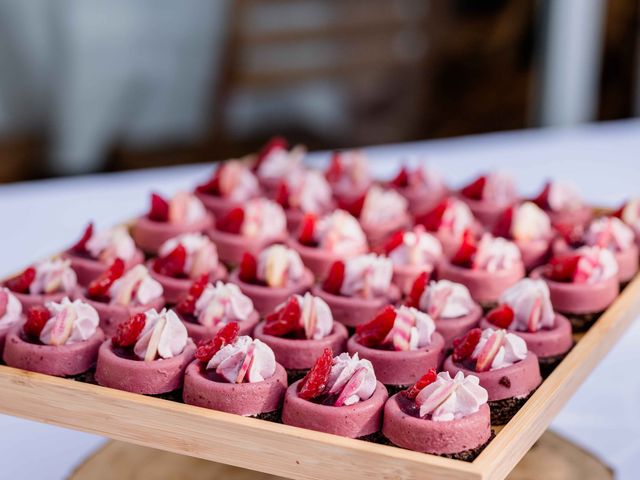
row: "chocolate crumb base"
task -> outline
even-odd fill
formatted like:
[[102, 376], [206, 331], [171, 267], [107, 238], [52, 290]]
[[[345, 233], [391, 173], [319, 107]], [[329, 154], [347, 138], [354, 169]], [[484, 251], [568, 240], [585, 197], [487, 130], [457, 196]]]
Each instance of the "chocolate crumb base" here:
[[389, 397], [390, 397], [410, 387], [410, 385], [391, 385], [385, 384], [385, 386], [388, 392]]
[[570, 320], [572, 327], [574, 333], [581, 332], [586, 332], [595, 322], [600, 316], [601, 312], [596, 313], [580, 314], [564, 314]]
[[282, 409], [280, 409], [270, 412], [264, 412], [257, 415], [251, 417], [275, 423], [282, 423], [281, 417]]
[[394, 446], [382, 433], [381, 431], [374, 433], [357, 438], [357, 439], [373, 443], [384, 445], [390, 445]]
[[483, 311], [484, 314], [488, 313], [491, 310], [498, 306], [498, 302], [496, 301], [488, 301], [486, 302], [479, 302], [480, 306], [482, 307]]
[[85, 383], [97, 385], [97, 381], [95, 379], [95, 369], [92, 369], [88, 371], [77, 375], [75, 375], [67, 378], [80, 382]]
[[575, 345], [575, 341], [569, 350], [565, 353], [553, 356], [545, 357], [539, 357], [538, 359], [540, 368], [541, 376], [545, 379], [550, 375], [571, 350]]
[[144, 395], [150, 397], [159, 398], [171, 401], [180, 403], [184, 403], [183, 400], [183, 392], [181, 388], [176, 390], [160, 394], [154, 394]]
[[491, 413], [491, 424], [495, 426], [501, 425], [505, 425], [519, 410], [523, 406], [533, 393], [533, 390], [525, 397], [518, 398], [514, 397], [495, 401], [488, 401]]
[[[485, 443], [475, 448], [459, 452], [448, 454], [437, 454], [437, 456], [457, 460], [468, 462], [472, 462], [486, 447], [495, 437], [495, 432], [492, 428], [490, 437]], [[403, 448], [394, 444], [385, 437], [383, 435], [384, 441], [375, 443], [379, 443], [392, 446], [399, 448]]]
[[288, 384], [290, 385], [298, 380], [302, 379], [308, 372], [310, 370], [306, 369], [293, 369], [289, 370], [286, 370], [288, 379]]

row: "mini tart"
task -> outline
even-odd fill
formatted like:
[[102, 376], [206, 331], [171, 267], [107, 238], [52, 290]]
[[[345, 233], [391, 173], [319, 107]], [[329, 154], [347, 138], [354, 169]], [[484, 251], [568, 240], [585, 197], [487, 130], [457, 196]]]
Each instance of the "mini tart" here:
[[324, 405], [300, 398], [298, 394], [299, 380], [288, 387], [285, 397], [281, 421], [285, 424], [322, 432], [353, 438], [363, 437], [378, 432], [381, 428], [384, 405], [388, 398], [387, 390], [379, 380], [373, 395], [368, 399], [357, 403], [353, 405], [336, 407], [332, 405]]
[[212, 227], [213, 223], [213, 216], [208, 214], [200, 220], [193, 223], [184, 225], [180, 224], [174, 224], [167, 222], [160, 222], [149, 219], [146, 215], [138, 218], [132, 226], [131, 234], [137, 246], [150, 255], [156, 255], [162, 244], [166, 241], [174, 237], [187, 233], [203, 233]]
[[287, 242], [287, 246], [297, 252], [305, 265], [314, 275], [317, 279], [325, 278], [334, 262], [340, 260], [344, 260], [345, 257], [340, 256], [319, 247], [314, 247], [303, 245], [292, 235]]
[[[202, 341], [211, 339], [225, 325], [221, 325], [214, 327], [210, 327], [200, 324], [196, 318], [192, 316], [186, 317], [180, 314], [178, 314], [186, 328], [189, 336], [197, 345]], [[239, 336], [247, 335], [251, 336], [260, 319], [258, 312], [254, 310], [245, 321], [237, 321], [239, 328]]]
[[485, 306], [496, 302], [501, 294], [507, 289], [525, 276], [524, 266], [521, 261], [514, 265], [510, 269], [497, 272], [489, 272], [482, 270], [475, 270], [455, 265], [445, 259], [439, 266], [438, 273], [440, 279], [444, 279], [463, 284], [468, 288], [473, 299]]
[[358, 342], [355, 335], [351, 336], [347, 343], [347, 351], [351, 355], [357, 352], [360, 358], [367, 359], [372, 363], [377, 379], [385, 385], [394, 386], [407, 386], [412, 385], [419, 380], [426, 370], [433, 368], [438, 370], [444, 357], [444, 339], [438, 332], [434, 332], [429, 345], [415, 350], [403, 351], [366, 347]]
[[527, 271], [531, 270], [546, 263], [550, 255], [550, 247], [551, 243], [549, 239], [527, 240], [525, 241], [512, 239], [513, 243], [517, 246], [520, 251], [523, 263]]
[[442, 368], [453, 376], [460, 371], [466, 375], [476, 375], [480, 380], [480, 385], [488, 391], [488, 403], [491, 410], [491, 424], [496, 425], [501, 425], [505, 423], [516, 413], [526, 400], [537, 388], [541, 384], [542, 380], [537, 356], [533, 352], [529, 351], [524, 359], [509, 366], [503, 368], [481, 372], [469, 369], [453, 361], [451, 356], [447, 357]]
[[42, 294], [20, 293], [12, 291], [12, 294], [19, 300], [22, 305], [24, 311], [25, 311], [32, 307], [37, 306], [42, 306], [49, 302], [53, 302], [60, 303], [64, 297], [70, 296], [69, 293], [62, 292], [58, 292], [49, 294]]
[[[70, 250], [63, 254], [63, 258], [68, 258], [71, 262], [71, 268], [75, 271], [79, 285], [86, 286], [95, 279], [107, 269], [109, 265], [97, 259], [89, 257], [88, 255], [80, 255]], [[144, 262], [144, 253], [137, 247], [133, 258], [129, 262], [125, 262], [125, 271], [131, 268]]]
[[411, 413], [411, 402], [402, 392], [391, 397], [385, 406], [382, 432], [394, 445], [414, 451], [457, 458], [464, 460], [471, 461], [491, 438], [490, 407], [484, 403], [477, 412], [462, 418], [449, 421], [436, 421], [425, 418], [421, 418]]
[[428, 273], [430, 278], [435, 278], [436, 266], [427, 264], [421, 265], [401, 265], [393, 264], [393, 273], [392, 282], [399, 287], [402, 294], [408, 294], [410, 291], [416, 278], [424, 272]]
[[377, 248], [383, 246], [389, 238], [392, 235], [399, 230], [402, 230], [410, 227], [412, 223], [410, 215], [406, 212], [392, 222], [386, 222], [382, 225], [379, 224], [371, 225], [361, 221], [360, 222], [363, 231], [371, 248]]
[[398, 187], [390, 185], [389, 187], [395, 190], [407, 200], [408, 206], [408, 211], [415, 216], [420, 216], [434, 209], [443, 199], [449, 195], [449, 190], [444, 186], [440, 189], [431, 189], [421, 186]]
[[244, 253], [247, 252], [257, 256], [262, 250], [271, 245], [277, 243], [285, 243], [287, 236], [286, 231], [274, 237], [266, 238], [251, 238], [236, 234], [225, 232], [217, 229], [214, 227], [207, 230], [206, 233], [217, 246], [218, 255], [221, 261], [231, 265], [235, 265], [239, 264]]
[[96, 363], [99, 349], [106, 337], [100, 328], [87, 340], [67, 345], [56, 346], [30, 342], [22, 333], [22, 325], [10, 330], [6, 337], [3, 358], [6, 364], [13, 367], [35, 372], [56, 376], [64, 377], [78, 375], [91, 369]]
[[296, 294], [303, 294], [307, 292], [313, 284], [313, 274], [308, 269], [304, 269], [303, 277], [294, 284], [285, 287], [277, 288], [247, 283], [241, 280], [237, 270], [232, 272], [229, 277], [229, 281], [237, 285], [244, 294], [252, 300], [256, 311], [263, 316], [273, 311], [290, 296]]
[[104, 342], [99, 350], [95, 376], [97, 383], [103, 386], [135, 393], [155, 395], [165, 393], [176, 390], [182, 387], [185, 368], [192, 361], [196, 347], [190, 339], [181, 354], [169, 359], [159, 359], [147, 362], [134, 358], [122, 356], [113, 345], [111, 341]]
[[329, 335], [321, 339], [311, 339], [279, 337], [263, 333], [265, 323], [261, 322], [256, 326], [253, 336], [268, 345], [274, 352], [277, 362], [282, 365], [288, 370], [308, 370], [313, 366], [317, 358], [321, 356], [325, 348], [331, 348], [334, 355], [338, 355], [346, 350], [346, 345], [348, 334], [346, 327], [338, 322], [334, 322], [332, 330]]
[[436, 326], [436, 331], [443, 337], [445, 344], [444, 349], [445, 353], [453, 348], [453, 340], [463, 335], [468, 331], [477, 326], [482, 316], [483, 311], [479, 304], [474, 304], [470, 312], [466, 315], [454, 318], [435, 318], [433, 319]]
[[281, 407], [287, 386], [287, 374], [283, 366], [277, 363], [275, 372], [271, 377], [260, 382], [248, 383], [232, 383], [216, 379], [217, 375], [213, 372], [207, 371], [204, 364], [197, 359], [187, 366], [184, 380], [183, 399], [185, 403], [215, 410], [246, 416], [253, 416], [276, 411]]
[[[185, 295], [187, 294], [194, 279], [186, 277], [182, 278], [178, 278], [172, 277], [158, 273], [153, 268], [153, 261], [148, 261], [147, 266], [148, 270], [152, 278], [159, 282], [163, 288], [163, 293], [166, 303], [170, 305], [175, 304]], [[228, 272], [224, 265], [218, 264], [215, 270], [209, 274], [209, 278], [210, 282], [214, 283], [219, 280], [223, 281], [227, 278]]]
[[392, 284], [385, 296], [372, 298], [350, 297], [328, 293], [320, 285], [315, 285], [311, 290], [312, 294], [321, 298], [328, 304], [331, 310], [335, 321], [339, 322], [348, 327], [355, 327], [360, 324], [370, 321], [381, 308], [389, 304], [395, 304], [400, 298], [400, 292], [397, 286]]
[[132, 316], [139, 313], [143, 313], [151, 309], [159, 311], [165, 306], [166, 302], [164, 296], [162, 296], [147, 304], [138, 306], [127, 307], [120, 305], [112, 304], [88, 298], [83, 289], [78, 289], [73, 296], [73, 299], [79, 299], [93, 307], [98, 313], [100, 320], [100, 327], [108, 337], [112, 336], [116, 331], [119, 324], [123, 321], [128, 319]]

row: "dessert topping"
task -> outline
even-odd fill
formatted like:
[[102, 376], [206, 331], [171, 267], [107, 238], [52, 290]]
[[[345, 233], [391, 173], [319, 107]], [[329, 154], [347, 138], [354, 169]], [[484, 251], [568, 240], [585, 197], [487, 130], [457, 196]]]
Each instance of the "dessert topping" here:
[[182, 297], [175, 307], [175, 310], [182, 315], [194, 315], [197, 301], [205, 290], [205, 288], [209, 282], [209, 275], [204, 274], [192, 282], [187, 293]]
[[154, 270], [159, 273], [170, 276], [177, 277], [187, 276], [193, 279], [215, 271], [218, 266], [218, 255], [216, 245], [205, 235], [198, 233], [187, 233], [168, 240], [159, 248], [159, 256], [154, 263]]
[[491, 328], [483, 330], [480, 338], [470, 358], [476, 361], [475, 370], [479, 372], [503, 368], [514, 364], [522, 360], [526, 357], [528, 350], [525, 342], [522, 338], [503, 329], [495, 330]]
[[255, 169], [258, 177], [266, 179], [281, 179], [289, 174], [293, 171], [303, 169], [302, 162], [307, 150], [302, 146], [296, 146], [292, 149], [288, 151], [288, 145], [286, 141], [280, 137], [276, 137], [269, 141], [258, 154]]
[[230, 322], [221, 328], [216, 334], [213, 339], [202, 342], [198, 347], [195, 353], [195, 357], [203, 363], [207, 364], [215, 354], [224, 346], [232, 343], [237, 339], [239, 332], [239, 327], [237, 322]]
[[387, 337], [393, 328], [396, 317], [396, 312], [392, 305], [388, 305], [378, 312], [372, 320], [366, 323], [358, 325], [356, 328], [356, 333], [359, 343], [367, 347], [372, 347], [380, 345]]
[[136, 342], [145, 326], [146, 321], [146, 317], [145, 313], [138, 313], [131, 316], [126, 320], [120, 323], [117, 328], [115, 335], [112, 338], [112, 344], [115, 346], [124, 348], [133, 346]]
[[548, 286], [544, 281], [526, 278], [521, 280], [504, 292], [499, 299], [500, 308], [511, 310], [511, 320], [507, 322], [507, 315], [503, 315], [502, 321], [494, 314], [492, 319], [491, 312], [486, 316], [489, 321], [500, 328], [508, 328], [512, 330], [535, 332], [539, 330], [553, 328], [555, 316], [552, 305]]
[[181, 354], [184, 350], [188, 342], [188, 333], [185, 327], [173, 310], [162, 309], [159, 313], [154, 308], [145, 312], [145, 320], [144, 327], [137, 338], [133, 347], [133, 351], [137, 357], [145, 361], [152, 361], [159, 357], [163, 359], [169, 359]]
[[324, 300], [307, 292], [304, 296], [294, 295], [265, 318], [264, 332], [269, 335], [282, 336], [293, 334], [300, 338], [313, 339], [321, 339], [330, 334], [333, 328], [333, 317], [330, 308]]
[[331, 399], [335, 398], [333, 405], [337, 406], [350, 405], [367, 400], [372, 396], [376, 388], [377, 383], [373, 367], [370, 361], [365, 359], [360, 359], [357, 352], [352, 356], [345, 352], [334, 358], [325, 392]]
[[507, 329], [512, 323], [514, 319], [515, 315], [514, 311], [509, 305], [505, 303], [498, 306], [488, 312], [486, 317], [489, 322], [499, 328], [503, 329]]
[[131, 262], [136, 253], [136, 246], [126, 227], [122, 226], [118, 226], [113, 228], [99, 232], [91, 236], [86, 243], [86, 251], [94, 258], [108, 264], [117, 258], [120, 258], [126, 262]]
[[575, 186], [568, 183], [555, 181], [551, 181], [546, 183], [542, 191], [533, 201], [535, 203], [544, 210], [557, 212], [564, 211], [572, 211], [580, 208], [583, 204], [582, 200]]
[[276, 244], [268, 247], [261, 252], [258, 257], [256, 275], [258, 280], [273, 288], [280, 288], [298, 281], [304, 276], [305, 268], [299, 255], [296, 251], [283, 245]]
[[610, 250], [597, 247], [590, 247], [586, 246], [578, 249], [575, 252], [558, 256], [551, 259], [545, 270], [546, 277], [554, 281], [592, 284], [600, 282], [616, 276], [618, 272], [618, 266], [615, 258], [613, 254]]
[[286, 233], [286, 218], [285, 213], [281, 206], [274, 202], [263, 198], [257, 198], [248, 201], [245, 205], [243, 219], [239, 233], [245, 237], [261, 239], [276, 238]]
[[321, 356], [316, 361], [310, 370], [301, 381], [298, 386], [298, 397], [309, 400], [316, 398], [323, 393], [327, 385], [333, 361], [333, 354], [331, 348], [325, 348]]
[[17, 293], [22, 293], [24, 294], [29, 293], [30, 286], [35, 279], [36, 275], [36, 269], [33, 267], [28, 267], [20, 274], [10, 279], [5, 282], [6, 287], [10, 290]]
[[243, 162], [236, 160], [231, 160], [224, 163], [217, 168], [214, 174], [209, 181], [202, 185], [198, 186], [196, 191], [225, 198], [235, 202], [243, 202], [257, 196], [260, 191], [257, 179], [253, 173]]
[[252, 254], [248, 252], [244, 252], [238, 269], [238, 274], [240, 280], [246, 283], [257, 283], [257, 259]]
[[311, 213], [306, 213], [303, 218], [301, 222], [298, 238], [298, 240], [302, 245], [311, 246], [316, 246], [315, 235], [315, 228], [317, 219], [315, 215]]
[[41, 332], [51, 315], [49, 311], [46, 307], [39, 305], [28, 308], [26, 315], [26, 320], [23, 326], [23, 330], [25, 334], [28, 337], [33, 340], [38, 340]]
[[359, 216], [360, 220], [363, 225], [373, 225], [382, 224], [390, 222], [397, 222], [406, 216], [408, 204], [406, 199], [394, 190], [385, 190], [378, 186], [373, 186], [368, 190]]
[[250, 298], [243, 294], [239, 287], [234, 284], [218, 281], [215, 285], [207, 284], [202, 293], [196, 301], [193, 314], [197, 319], [200, 324], [210, 327], [215, 327], [226, 324], [230, 322], [242, 322], [248, 320], [251, 315], [254, 311], [254, 305]]
[[161, 284], [151, 277], [147, 268], [143, 265], [137, 265], [126, 272], [121, 277], [114, 281], [109, 290], [109, 295], [112, 304], [127, 306], [133, 306], [146, 305], [162, 296], [163, 292], [163, 288]]
[[461, 194], [470, 199], [479, 201], [481, 200], [491, 202], [497, 204], [507, 204], [513, 201], [517, 196], [515, 185], [513, 179], [507, 174], [500, 172], [494, 172], [480, 177], [471, 183], [461, 189]]
[[364, 253], [368, 250], [366, 237], [357, 219], [344, 210], [335, 210], [335, 211], [318, 219], [313, 230], [314, 232], [314, 240], [318, 247], [341, 257], [347, 257]]
[[[471, 264], [469, 265], [468, 254], [463, 263], [455, 263], [476, 270], [481, 270], [492, 273], [510, 269], [515, 265], [521, 261], [521, 255], [517, 246], [512, 242], [503, 238], [498, 237], [494, 237], [490, 234], [484, 234], [481, 238], [477, 245], [477, 249], [471, 258]], [[461, 260], [457, 257], [462, 253], [466, 253], [465, 248], [470, 252], [473, 248], [467, 247], [463, 241], [463, 245], [454, 258], [454, 260]]]
[[116, 258], [111, 265], [89, 284], [87, 290], [87, 296], [92, 299], [101, 300], [109, 297], [109, 290], [114, 282], [124, 274], [125, 268], [125, 264], [123, 260], [119, 258]]
[[431, 344], [433, 335], [436, 329], [435, 324], [429, 315], [414, 308], [403, 306], [396, 308], [396, 314], [392, 328], [382, 342], [382, 346], [388, 346], [394, 350], [399, 351], [408, 351], [423, 348]]
[[586, 245], [607, 248], [615, 252], [619, 252], [627, 250], [634, 244], [635, 238], [633, 230], [617, 217], [601, 217], [592, 221], [588, 227], [584, 235], [584, 240]]
[[301, 210], [302, 212], [319, 214], [330, 210], [332, 203], [332, 193], [331, 188], [325, 177], [320, 172], [312, 170], [300, 170], [291, 172], [280, 184], [276, 198], [279, 204], [284, 208], [292, 208]]
[[248, 336], [240, 336], [233, 342], [225, 345], [213, 355], [206, 368], [211, 369], [230, 383], [252, 383], [259, 382], [272, 377], [276, 369], [275, 355], [269, 346], [257, 339], [253, 340]]
[[167, 222], [178, 225], [188, 225], [199, 221], [206, 217], [207, 213], [205, 208], [201, 201], [192, 194], [188, 192], [178, 192], [169, 202], [159, 195], [154, 193], [151, 198], [151, 207], [147, 217], [151, 220], [159, 222]]
[[216, 224], [216, 228], [221, 231], [234, 234], [240, 234], [243, 222], [244, 222], [244, 212], [243, 208], [239, 207], [235, 207], [230, 210], [227, 214], [217, 219]]
[[395, 265], [410, 265], [417, 266], [428, 265], [433, 267], [442, 256], [442, 247], [438, 239], [434, 236], [426, 232], [425, 228], [421, 225], [417, 225], [412, 230], [404, 232], [399, 232], [392, 236], [385, 247], [385, 252], [393, 263]]
[[323, 289], [327, 292], [335, 295], [339, 295], [344, 280], [345, 270], [345, 263], [342, 261], [336, 261], [331, 265], [329, 272], [322, 285]]
[[368, 188], [372, 181], [366, 157], [363, 152], [356, 150], [336, 152], [332, 155], [330, 164], [325, 175], [335, 191], [340, 193], [351, 194], [364, 192]]
[[86, 227], [80, 239], [69, 249], [72, 251], [78, 253], [87, 253], [87, 243], [93, 234], [94, 227], [91, 221]]
[[475, 306], [475, 303], [471, 297], [470, 293], [466, 286], [446, 280], [440, 280], [438, 281], [432, 281], [419, 297], [416, 308], [425, 312], [434, 319], [447, 319], [458, 318], [469, 314]]
[[51, 260], [46, 260], [35, 265], [35, 277], [29, 285], [29, 293], [34, 294], [49, 294], [58, 292], [62, 292], [70, 294], [74, 291], [77, 285], [77, 276], [71, 267], [71, 263], [69, 259], [56, 258]]
[[383, 256], [378, 256], [374, 254], [365, 254], [345, 260], [344, 280], [341, 283], [340, 294], [346, 296], [359, 296], [365, 298], [370, 298], [381, 297], [387, 294], [390, 287], [393, 273], [393, 264], [389, 259]]
[[409, 399], [415, 399], [418, 394], [427, 386], [436, 381], [437, 377], [436, 369], [431, 368], [413, 385], [406, 390], [402, 393]]
[[441, 372], [434, 381], [421, 390], [415, 399], [421, 417], [429, 416], [432, 421], [450, 421], [466, 417], [478, 411], [482, 405], [488, 401], [488, 393], [479, 383], [479, 378], [474, 375], [465, 376], [462, 372], [458, 372], [453, 379], [448, 372]]
[[15, 324], [21, 319], [22, 311], [22, 304], [8, 288], [4, 287], [0, 287], [0, 328], [6, 328]]
[[68, 345], [85, 341], [94, 335], [99, 325], [99, 317], [97, 311], [90, 305], [79, 300], [72, 301], [66, 296], [60, 303], [52, 302], [47, 303], [46, 308], [49, 312], [49, 316], [40, 333], [39, 338], [43, 344], [57, 346], [64, 345]]
[[453, 347], [452, 359], [456, 362], [462, 362], [471, 356], [479, 342], [482, 335], [482, 330], [479, 328], [473, 328], [463, 336], [453, 340]]
[[475, 254], [477, 253], [477, 243], [474, 234], [469, 230], [465, 230], [463, 234], [461, 243], [458, 249], [452, 258], [451, 263], [460, 267], [471, 268]]
[[462, 201], [454, 197], [450, 197], [443, 200], [432, 210], [423, 215], [416, 218], [416, 224], [423, 224], [428, 231], [435, 232], [449, 233], [457, 237], [462, 236], [464, 231], [473, 228], [474, 224], [474, 217], [469, 207]]
[[420, 303], [420, 299], [422, 295], [426, 288], [430, 278], [430, 272], [424, 271], [416, 277], [412, 285], [407, 298], [406, 302], [407, 306], [412, 307], [419, 308]]

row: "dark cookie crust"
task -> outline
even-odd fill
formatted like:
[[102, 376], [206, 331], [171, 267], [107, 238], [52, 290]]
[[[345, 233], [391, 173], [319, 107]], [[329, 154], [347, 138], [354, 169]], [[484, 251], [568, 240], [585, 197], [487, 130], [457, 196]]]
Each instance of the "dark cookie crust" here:
[[271, 412], [264, 412], [252, 417], [259, 419], [275, 423], [282, 423], [281, 416], [282, 411], [283, 410], [279, 409]]
[[[486, 447], [495, 437], [495, 432], [491, 429], [491, 435], [488, 441], [482, 445], [478, 446], [478, 447], [460, 452], [448, 454], [439, 454], [438, 456], [446, 458], [468, 462], [472, 462]], [[381, 438], [378, 440], [372, 440], [376, 443], [402, 448], [394, 444], [381, 434], [372, 434], [375, 435], [379, 435]], [[361, 437], [361, 439], [367, 438], [372, 436], [366, 437]]]
[[538, 358], [540, 369], [541, 375], [545, 380], [553, 371], [567, 355], [575, 345], [575, 342], [569, 351], [555, 356], [543, 357]]
[[518, 411], [526, 402], [534, 392], [530, 392], [526, 397], [518, 398], [513, 397], [501, 400], [488, 402], [491, 412], [491, 424], [496, 426], [506, 424]]
[[308, 372], [310, 370], [304, 369], [292, 369], [290, 370], [286, 370], [287, 374], [288, 381], [288, 385], [290, 385], [298, 380], [302, 379]]
[[595, 322], [600, 316], [602, 312], [596, 312], [598, 313], [580, 314], [582, 315], [570, 314], [564, 314], [570, 321], [572, 325], [573, 332], [575, 333], [588, 331], [589, 329]]

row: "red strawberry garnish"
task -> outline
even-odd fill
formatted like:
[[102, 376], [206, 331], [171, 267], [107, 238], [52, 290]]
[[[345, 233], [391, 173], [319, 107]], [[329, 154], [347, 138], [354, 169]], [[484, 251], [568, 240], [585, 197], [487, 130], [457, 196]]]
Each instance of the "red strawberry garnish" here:
[[0, 318], [4, 316], [6, 313], [8, 305], [9, 299], [9, 295], [6, 290], [2, 289], [4, 290], [0, 290]]
[[212, 340], [205, 341], [198, 345], [195, 355], [197, 359], [204, 363], [208, 363], [215, 354], [224, 346], [232, 343], [237, 339], [239, 332], [239, 327], [237, 322], [230, 322], [220, 329], [216, 334]]
[[570, 245], [577, 246], [581, 244], [584, 231], [584, 226], [577, 224], [572, 224], [554, 223], [553, 226], [558, 233], [567, 244]]
[[486, 176], [480, 176], [480, 177], [466, 186], [461, 189], [461, 194], [470, 199], [478, 200], [482, 199], [484, 189], [486, 182]]
[[512, 206], [505, 209], [498, 219], [494, 227], [493, 232], [494, 235], [506, 238], [511, 238], [511, 228], [516, 207]]
[[311, 246], [315, 246], [316, 242], [314, 236], [315, 227], [316, 223], [316, 216], [311, 213], [306, 213], [303, 218], [300, 227], [299, 233], [298, 240], [302, 245]]
[[282, 149], [288, 149], [288, 143], [283, 137], [277, 136], [270, 139], [263, 147], [259, 152], [257, 156], [256, 162], [254, 166], [254, 170], [257, 170], [263, 161], [273, 150]]
[[186, 294], [175, 306], [175, 310], [182, 315], [193, 315], [195, 310], [195, 305], [200, 296], [201, 296], [209, 281], [209, 274], [204, 274], [194, 281]]
[[202, 193], [213, 195], [217, 196], [220, 195], [220, 174], [221, 168], [218, 168], [208, 181], [196, 187], [196, 191]]
[[171, 277], [180, 277], [184, 276], [184, 272], [187, 256], [186, 248], [182, 244], [178, 244], [168, 255], [156, 258], [153, 263], [153, 267], [154, 271], [160, 274]]
[[343, 170], [342, 165], [340, 159], [340, 152], [334, 152], [331, 158], [330, 163], [325, 173], [325, 176], [330, 183], [334, 183], [338, 181], [342, 175]]
[[10, 279], [5, 282], [5, 286], [12, 291], [18, 293], [28, 293], [31, 283], [35, 280], [36, 274], [36, 269], [33, 267], [28, 267], [19, 275]]
[[453, 348], [452, 358], [454, 362], [460, 362], [470, 357], [479, 342], [483, 331], [479, 328], [474, 328], [462, 337], [454, 339], [453, 343], [454, 349]]
[[408, 186], [409, 182], [409, 176], [408, 171], [406, 167], [402, 167], [398, 173], [395, 178], [394, 178], [389, 182], [391, 186], [398, 188], [403, 188]]
[[155, 193], [151, 193], [151, 205], [150, 210], [147, 217], [151, 220], [159, 222], [167, 222], [169, 217], [169, 204], [163, 197]]
[[440, 227], [445, 212], [448, 206], [448, 201], [449, 200], [445, 199], [438, 204], [435, 208], [427, 213], [416, 218], [416, 224], [422, 225], [429, 231], [433, 232], [437, 231]]
[[38, 339], [42, 330], [47, 322], [51, 317], [51, 314], [48, 309], [43, 306], [33, 306], [26, 311], [26, 322], [24, 323], [23, 330], [28, 337], [32, 339]]
[[612, 216], [618, 218], [622, 219], [622, 215], [626, 206], [626, 203], [622, 204], [617, 210], [612, 213]]
[[550, 182], [547, 182], [544, 187], [540, 194], [532, 200], [539, 207], [544, 210], [549, 210], [550, 206], [548, 201], [551, 184]]
[[404, 391], [404, 395], [409, 399], [415, 399], [420, 392], [427, 386], [436, 381], [437, 377], [437, 373], [435, 369], [431, 368], [427, 373], [420, 378], [416, 383], [406, 390]]
[[257, 278], [257, 258], [248, 252], [245, 252], [240, 262], [238, 276], [239, 274], [239, 279], [246, 283], [254, 283]]
[[410, 307], [419, 308], [420, 299], [423, 293], [426, 288], [430, 278], [429, 272], [424, 271], [415, 279], [412, 286], [406, 301], [406, 305]]
[[388, 255], [394, 250], [398, 247], [402, 245], [404, 240], [404, 231], [400, 230], [392, 234], [384, 245], [383, 250], [386, 255]]
[[361, 324], [356, 327], [356, 335], [360, 344], [367, 347], [374, 347], [380, 345], [384, 340], [393, 327], [396, 316], [396, 312], [393, 306], [389, 305], [378, 312], [372, 320], [364, 324]]
[[216, 228], [221, 231], [235, 234], [239, 234], [244, 220], [244, 210], [240, 207], [236, 207], [231, 210], [225, 215], [217, 220], [216, 224]]
[[117, 257], [106, 270], [90, 283], [87, 289], [87, 294], [89, 298], [96, 299], [102, 299], [108, 296], [108, 292], [113, 283], [124, 274], [125, 268], [125, 264], [123, 260]]
[[507, 304], [503, 304], [496, 307], [487, 313], [486, 317], [488, 321], [499, 328], [506, 329], [510, 326], [514, 319], [515, 315], [513, 309]]
[[290, 207], [289, 200], [290, 192], [289, 194], [289, 189], [285, 181], [281, 181], [278, 185], [276, 191], [275, 197], [275, 201], [285, 209], [287, 209]]
[[580, 258], [580, 255], [572, 254], [564, 255], [552, 258], [545, 269], [545, 274], [548, 279], [560, 282], [572, 282], [574, 278]]
[[116, 333], [112, 338], [112, 345], [119, 347], [129, 347], [135, 344], [146, 323], [146, 317], [145, 313], [139, 313], [132, 316], [118, 325]]
[[319, 396], [324, 392], [328, 381], [333, 361], [333, 353], [331, 348], [325, 348], [321, 356], [316, 361], [311, 369], [301, 381], [298, 386], [298, 397], [305, 399], [310, 400]]
[[472, 264], [473, 257], [477, 250], [476, 240], [473, 234], [470, 230], [465, 230], [460, 247], [453, 257], [451, 263], [458, 266], [469, 268]]
[[352, 215], [357, 218], [359, 217], [362, 211], [366, 197], [366, 193], [364, 193], [358, 197], [354, 200], [350, 201], [343, 199], [338, 199], [338, 206]]
[[327, 276], [324, 281], [322, 287], [327, 292], [335, 295], [339, 295], [342, 284], [344, 280], [345, 270], [345, 266], [344, 262], [340, 261], [335, 261], [332, 265]]
[[291, 296], [286, 302], [286, 303], [265, 318], [264, 333], [270, 335], [281, 337], [300, 329], [300, 319], [302, 312], [298, 301], [295, 296]]
[[81, 237], [76, 244], [73, 245], [70, 250], [77, 253], [83, 253], [87, 252], [87, 246], [86, 248], [87, 243], [93, 234], [94, 227], [92, 222], [90, 222], [85, 229]]

